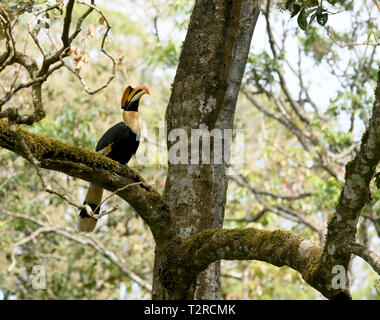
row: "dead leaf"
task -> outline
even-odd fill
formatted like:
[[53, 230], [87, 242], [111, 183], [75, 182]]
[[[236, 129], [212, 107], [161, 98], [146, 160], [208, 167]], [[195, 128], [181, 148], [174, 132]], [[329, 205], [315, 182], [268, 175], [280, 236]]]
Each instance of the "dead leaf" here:
[[100, 17], [99, 22], [100, 25], [104, 25], [105, 23], [105, 18], [104, 17]]
[[125, 58], [125, 54], [123, 54], [119, 56], [118, 61], [118, 65], [121, 65], [123, 62]]
[[88, 63], [89, 61], [89, 55], [86, 51], [82, 56], [82, 59], [84, 63]]
[[80, 48], [76, 47], [76, 49], [75, 47], [73, 51], [74, 55], [81, 55], [82, 51]]
[[89, 25], [87, 33], [87, 37], [92, 38], [94, 38], [95, 34], [95, 28], [92, 24], [90, 25]]

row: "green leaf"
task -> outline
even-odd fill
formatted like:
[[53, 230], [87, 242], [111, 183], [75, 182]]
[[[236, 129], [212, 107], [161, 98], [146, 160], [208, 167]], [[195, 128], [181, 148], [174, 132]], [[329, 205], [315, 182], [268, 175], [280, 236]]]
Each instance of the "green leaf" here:
[[297, 4], [294, 4], [293, 7], [293, 11], [291, 15], [291, 19], [292, 18], [297, 15], [301, 8], [301, 6]]
[[326, 13], [322, 14], [317, 15], [317, 21], [321, 26], [325, 26], [328, 20], [328, 14]]
[[297, 19], [298, 24], [302, 30], [306, 31], [308, 26], [307, 19], [307, 15], [305, 11], [305, 9], [302, 9]]

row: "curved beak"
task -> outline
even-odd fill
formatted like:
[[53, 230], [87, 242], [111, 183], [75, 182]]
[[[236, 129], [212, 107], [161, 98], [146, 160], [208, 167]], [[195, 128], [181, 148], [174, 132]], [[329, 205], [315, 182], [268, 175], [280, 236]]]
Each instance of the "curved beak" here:
[[139, 85], [141, 86], [137, 86], [135, 89], [135, 91], [139, 90], [140, 88], [144, 93], [145, 94], [151, 95], [150, 94], [149, 90], [146, 86], [142, 85]]
[[135, 88], [133, 88], [130, 86], [127, 87], [124, 92], [121, 103], [121, 108], [123, 108], [128, 101], [129, 104], [129, 102], [138, 100], [145, 94], [151, 95], [150, 94], [149, 89], [145, 86], [144, 85], [140, 85]]
[[[138, 86], [132, 90], [128, 97], [128, 102], [139, 100], [142, 96], [146, 94], [150, 95], [149, 89], [145, 86], [141, 85], [142, 86]], [[137, 92], [139, 93], [136, 93]]]

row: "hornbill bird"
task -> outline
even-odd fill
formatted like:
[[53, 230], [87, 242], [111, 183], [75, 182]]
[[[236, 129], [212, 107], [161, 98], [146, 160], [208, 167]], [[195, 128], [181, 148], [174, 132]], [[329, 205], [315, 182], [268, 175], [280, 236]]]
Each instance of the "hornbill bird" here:
[[[121, 107], [123, 110], [123, 121], [118, 123], [107, 130], [97, 143], [96, 148], [96, 152], [104, 155], [118, 162], [124, 166], [136, 152], [139, 145], [140, 132], [138, 110], [140, 99], [144, 94], [150, 95], [148, 88], [142, 85], [135, 88], [128, 86], [125, 90], [121, 100]], [[90, 206], [95, 215], [100, 213], [100, 205], [102, 200], [103, 188], [95, 183], [90, 183], [85, 199], [84, 203]], [[95, 228], [97, 220], [87, 214], [86, 210], [82, 209], [79, 215], [78, 231], [91, 232]]]

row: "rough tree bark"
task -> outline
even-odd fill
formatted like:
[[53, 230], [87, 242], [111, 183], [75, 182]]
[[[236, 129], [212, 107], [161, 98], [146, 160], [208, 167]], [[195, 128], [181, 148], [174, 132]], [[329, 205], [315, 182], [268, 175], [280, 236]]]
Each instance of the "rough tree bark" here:
[[[175, 129], [183, 129], [190, 141], [192, 129], [206, 128], [209, 132], [217, 128], [223, 134], [225, 129], [232, 129], [236, 103], [250, 47], [253, 32], [258, 16], [261, 1], [244, 0], [246, 1], [203, 0], [197, 1], [193, 10], [178, 67], [166, 116], [168, 131]], [[176, 230], [182, 239], [186, 239], [204, 229], [219, 228], [223, 226], [227, 187], [228, 183], [226, 173], [229, 159], [225, 159], [221, 164], [214, 164], [212, 151], [210, 163], [191, 163], [191, 148], [188, 152], [188, 164], [169, 164], [169, 169], [164, 197], [175, 217], [174, 222]], [[198, 299], [220, 299], [220, 261], [210, 265], [207, 270], [198, 276], [197, 284], [193, 284], [194, 297]], [[158, 276], [162, 258], [158, 249], [156, 254], [155, 273], [153, 285], [153, 294], [155, 298], [165, 298]], [[168, 140], [168, 149], [176, 142]], [[224, 150], [231, 149], [231, 145], [227, 145]], [[229, 143], [223, 140], [223, 144]]]

